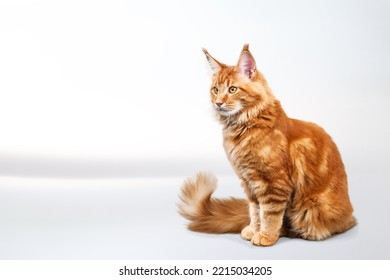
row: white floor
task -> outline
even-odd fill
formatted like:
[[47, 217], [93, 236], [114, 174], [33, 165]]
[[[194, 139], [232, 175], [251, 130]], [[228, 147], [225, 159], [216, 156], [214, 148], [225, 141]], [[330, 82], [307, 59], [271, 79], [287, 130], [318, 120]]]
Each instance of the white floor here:
[[[387, 236], [389, 225], [388, 213], [390, 209], [388, 201], [389, 187], [384, 175], [379, 171], [368, 173], [356, 171], [349, 175], [351, 197], [355, 208], [355, 214], [359, 222], [358, 226], [348, 232], [325, 241], [317, 242], [283, 238], [273, 247], [263, 248], [252, 246], [235, 234], [219, 235], [200, 234], [188, 231], [185, 226], [186, 221], [177, 214], [176, 209], [178, 194], [184, 176], [172, 177], [118, 177], [104, 178], [80, 177], [75, 179], [52, 177], [40, 178], [17, 176], [0, 176], [0, 259], [241, 259], [390, 259], [390, 244]], [[232, 174], [228, 176], [219, 176], [219, 187], [215, 196], [244, 196], [237, 180]]]

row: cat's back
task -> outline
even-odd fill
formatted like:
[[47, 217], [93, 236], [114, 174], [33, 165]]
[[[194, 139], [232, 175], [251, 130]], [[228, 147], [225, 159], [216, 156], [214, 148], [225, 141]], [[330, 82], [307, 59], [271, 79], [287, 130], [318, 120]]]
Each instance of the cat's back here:
[[332, 140], [329, 134], [320, 126], [315, 123], [292, 118], [288, 118], [288, 124], [286, 134], [290, 141], [294, 141], [309, 137], [318, 141], [323, 141]]
[[338, 182], [332, 185], [332, 189], [339, 188], [343, 189], [347, 187], [347, 177], [340, 153], [335, 143], [327, 132], [321, 127], [315, 123], [294, 119], [290, 119], [286, 135], [289, 141], [289, 147], [288, 147], [290, 163], [292, 168], [291, 172], [296, 186], [305, 186], [306, 189], [316, 189], [316, 191], [329, 187], [330, 182]]
[[335, 143], [330, 135], [320, 126], [312, 122], [309, 122], [296, 119], [289, 119], [288, 124], [286, 127], [285, 134], [289, 144], [290, 151], [298, 149], [301, 152], [305, 152], [308, 156], [311, 152], [321, 158], [328, 156], [330, 154], [339, 158], [338, 160], [341, 160], [338, 149]]
[[285, 132], [286, 137], [288, 141], [290, 147], [300, 147], [308, 152], [312, 150], [321, 156], [325, 156], [321, 153], [327, 153], [331, 151], [335, 153], [339, 154], [338, 148], [330, 135], [320, 126], [314, 123], [290, 118]]

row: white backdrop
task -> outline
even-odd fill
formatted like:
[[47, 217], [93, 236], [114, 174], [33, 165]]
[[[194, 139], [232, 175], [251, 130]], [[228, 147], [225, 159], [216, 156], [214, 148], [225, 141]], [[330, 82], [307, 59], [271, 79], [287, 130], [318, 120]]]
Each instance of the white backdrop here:
[[[390, 113], [388, 109], [390, 101], [390, 1], [374, 0], [274, 1], [224, 0], [161, 1], [16, 0], [0, 2], [0, 259], [295, 259], [389, 259], [389, 225], [385, 216], [389, 211], [389, 173]], [[310, 242], [283, 238], [272, 248], [255, 248], [236, 235], [218, 236], [192, 233], [185, 229], [185, 222], [176, 212], [179, 189], [184, 176], [189, 176], [200, 170], [215, 172], [220, 182], [216, 197], [245, 196], [223, 153], [220, 125], [215, 120], [209, 104], [209, 70], [201, 47], [223, 62], [234, 65], [244, 43], [249, 43], [259, 68], [265, 75], [289, 116], [318, 123], [330, 133], [340, 148], [349, 176], [350, 194], [359, 226], [346, 233], [323, 242]]]
[[383, 152], [390, 140], [387, 127], [382, 124], [388, 121], [390, 53], [389, 24], [389, 2], [384, 1], [105, 1], [1, 1], [0, 7], [0, 157], [31, 156], [67, 158], [139, 159], [224, 158], [221, 142], [220, 129], [211, 111], [208, 98], [209, 79], [207, 66], [201, 48], [205, 47], [218, 59], [229, 64], [234, 64], [244, 43], [249, 43], [259, 68], [266, 77], [289, 116], [317, 122], [329, 131], [345, 154], [352, 154], [367, 150]]

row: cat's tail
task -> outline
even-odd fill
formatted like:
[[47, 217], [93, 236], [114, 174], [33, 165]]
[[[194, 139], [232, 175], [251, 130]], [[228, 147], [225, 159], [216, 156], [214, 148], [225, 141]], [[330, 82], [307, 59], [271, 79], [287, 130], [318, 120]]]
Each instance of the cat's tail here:
[[178, 205], [179, 213], [190, 221], [188, 228], [194, 231], [210, 233], [239, 233], [243, 228], [249, 224], [249, 205], [247, 199], [238, 199], [234, 198], [224, 199], [218, 199], [211, 197], [217, 186], [217, 179], [212, 175], [203, 173], [199, 173], [195, 178], [189, 178], [183, 183], [181, 195], [180, 194], [181, 201]]

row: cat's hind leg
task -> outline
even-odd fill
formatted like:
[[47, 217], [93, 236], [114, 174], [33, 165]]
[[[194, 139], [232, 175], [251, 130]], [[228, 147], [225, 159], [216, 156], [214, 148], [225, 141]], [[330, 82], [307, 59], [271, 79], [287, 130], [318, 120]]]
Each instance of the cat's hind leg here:
[[347, 203], [344, 205], [333, 205], [329, 203], [325, 203], [324, 199], [319, 199], [311, 198], [309, 203], [304, 203], [300, 210], [294, 213], [290, 218], [293, 231], [299, 234], [303, 238], [309, 240], [322, 240], [330, 237], [335, 234], [341, 233], [353, 227], [357, 223], [352, 215], [352, 207]]

